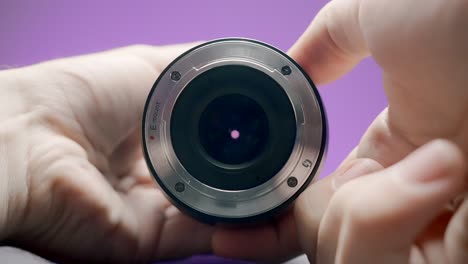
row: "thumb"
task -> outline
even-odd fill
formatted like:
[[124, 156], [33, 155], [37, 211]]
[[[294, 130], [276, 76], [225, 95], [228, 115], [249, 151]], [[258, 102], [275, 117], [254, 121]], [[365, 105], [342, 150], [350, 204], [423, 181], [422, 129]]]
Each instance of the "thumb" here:
[[466, 185], [464, 177], [465, 171], [463, 153], [453, 144], [444, 140], [436, 140], [420, 148], [398, 163], [387, 169], [352, 181], [342, 186], [331, 200], [330, 205], [321, 221], [318, 237], [317, 259], [319, 263], [329, 263], [333, 262], [344, 263], [405, 263], [409, 261], [411, 245], [421, 234], [424, 229], [442, 213], [447, 203], [458, 194], [462, 192]]
[[335, 0], [328, 3], [317, 15], [309, 27], [289, 51], [290, 56], [296, 60], [301, 65], [317, 84], [321, 84], [335, 80], [350, 70], [363, 58], [369, 54], [368, 49], [359, 24], [359, 12], [360, 0]]

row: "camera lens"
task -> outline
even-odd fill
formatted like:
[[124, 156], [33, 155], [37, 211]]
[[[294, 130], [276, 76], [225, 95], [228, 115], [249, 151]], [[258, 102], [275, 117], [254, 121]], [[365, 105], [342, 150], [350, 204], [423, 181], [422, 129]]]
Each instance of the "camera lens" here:
[[326, 150], [327, 134], [325, 113], [318, 93], [312, 81], [296, 63], [284, 53], [264, 43], [243, 39], [221, 39], [200, 45], [188, 51], [176, 59], [162, 72], [148, 96], [143, 117], [143, 148], [148, 167], [164, 193], [179, 209], [205, 222], [250, 222], [268, 218], [286, 208], [304, 189], [318, 172]]
[[269, 136], [269, 126], [267, 117], [265, 112], [257, 102], [246, 96], [239, 94], [229, 94], [217, 98], [210, 102], [201, 115], [199, 126], [199, 137], [201, 145], [208, 155], [215, 160], [225, 164], [233, 165], [237, 165], [251, 161], [259, 157], [264, 150]]

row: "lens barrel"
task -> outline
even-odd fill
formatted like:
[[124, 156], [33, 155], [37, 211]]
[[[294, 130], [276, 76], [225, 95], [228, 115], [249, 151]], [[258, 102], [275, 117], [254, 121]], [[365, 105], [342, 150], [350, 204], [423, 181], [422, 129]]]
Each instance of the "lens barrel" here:
[[181, 210], [205, 222], [250, 222], [267, 218], [287, 207], [311, 181], [318, 172], [326, 151], [327, 135], [326, 116], [320, 97], [312, 81], [292, 59], [282, 52], [266, 44], [257, 41], [244, 39], [221, 39], [202, 44], [186, 52], [173, 61], [161, 74], [153, 86], [146, 102], [143, 119], [143, 148], [148, 167], [167, 197]]

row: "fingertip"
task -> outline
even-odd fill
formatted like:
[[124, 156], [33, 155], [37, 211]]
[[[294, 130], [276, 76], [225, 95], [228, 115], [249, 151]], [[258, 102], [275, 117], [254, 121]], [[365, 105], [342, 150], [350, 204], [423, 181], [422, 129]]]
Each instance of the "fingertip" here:
[[465, 156], [460, 147], [453, 142], [449, 140], [445, 139], [436, 139], [427, 144], [427, 148], [431, 148], [433, 152], [439, 154], [438, 159], [444, 163], [447, 167], [453, 170], [462, 172], [466, 171]]
[[383, 169], [384, 167], [378, 162], [372, 159], [366, 158], [358, 158], [353, 160], [347, 164], [347, 168], [343, 173], [339, 173], [335, 175], [332, 179], [332, 189], [335, 191], [344, 184], [356, 178], [364, 176]]
[[331, 1], [321, 9], [310, 25], [303, 34], [288, 52], [292, 58], [296, 60], [312, 78], [316, 84], [324, 84], [337, 79], [349, 71], [363, 58], [369, 54], [368, 49], [361, 31], [360, 26], [356, 18], [359, 11], [359, 1]]
[[[338, 215], [346, 208], [358, 232], [364, 240], [365, 230], [381, 231], [385, 233], [383, 227], [390, 226], [402, 231], [402, 234], [385, 234], [389, 245], [402, 245], [411, 241], [436, 217], [443, 211], [447, 203], [466, 187], [465, 178], [465, 167], [463, 154], [457, 146], [450, 141], [438, 139], [430, 142], [416, 150], [403, 160], [388, 168], [367, 177], [364, 177], [352, 182], [348, 193], [341, 193], [341, 207], [337, 207], [340, 211]], [[369, 233], [367, 240], [374, 241], [373, 235]], [[360, 195], [353, 197], [352, 193], [359, 193]]]
[[464, 154], [458, 146], [452, 142], [446, 139], [437, 139], [425, 144], [408, 156], [403, 162], [401, 166], [394, 166], [407, 171], [404, 173], [395, 173], [398, 175], [407, 179], [423, 183], [427, 183], [439, 180], [449, 180], [453, 186], [463, 186], [467, 184], [462, 182], [466, 171], [466, 167]]

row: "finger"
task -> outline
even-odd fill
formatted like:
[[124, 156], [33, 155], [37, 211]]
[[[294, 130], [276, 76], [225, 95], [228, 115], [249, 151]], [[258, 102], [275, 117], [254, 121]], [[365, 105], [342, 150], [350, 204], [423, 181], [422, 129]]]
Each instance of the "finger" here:
[[301, 65], [317, 84], [329, 82], [338, 78], [350, 70], [363, 58], [369, 54], [368, 49], [359, 25], [359, 10], [360, 0], [335, 0], [328, 3], [318, 14], [305, 32], [293, 46], [288, 53]]
[[446, 204], [455, 196], [462, 191], [465, 185], [464, 174], [464, 158], [460, 150], [453, 144], [443, 140], [436, 140], [415, 151], [402, 161], [387, 169], [352, 181], [341, 187], [330, 202], [330, 206], [327, 210], [321, 222], [318, 238], [317, 261], [323, 263], [407, 263], [410, 256], [410, 246], [427, 226], [443, 211]]
[[[71, 110], [71, 118], [76, 119], [78, 127], [96, 149], [108, 155], [129, 135], [140, 125], [145, 101], [153, 84], [165, 66], [183, 52], [195, 45], [193, 44], [187, 44], [162, 47], [155, 47], [142, 45], [134, 46], [83, 56], [58, 60], [36, 65], [35, 69], [48, 69], [46, 81], [54, 80], [54, 87], [59, 87], [63, 98], [62, 105], [68, 105]], [[57, 73], [53, 78], [49, 77], [52, 71]], [[54, 109], [58, 112], [68, 112], [62, 109]], [[51, 107], [56, 107], [57, 103], [53, 102]]]
[[173, 259], [187, 257], [197, 254], [204, 254], [211, 253], [212, 251], [211, 243], [215, 227], [199, 222], [185, 214], [181, 213], [178, 209], [173, 206], [170, 206], [165, 214], [167, 220], [164, 225], [156, 252], [156, 259]]
[[[136, 233], [137, 243], [138, 247], [132, 249], [136, 259], [143, 261], [180, 258], [188, 257], [194, 254], [199, 254], [211, 252], [211, 240], [214, 227], [200, 223], [183, 214], [169, 203], [160, 191], [143, 186], [136, 186], [122, 196], [126, 205], [125, 217], [128, 231]], [[129, 250], [129, 245], [121, 244], [120, 251]]]
[[214, 253], [221, 256], [232, 258], [253, 260], [263, 263], [280, 263], [296, 256], [300, 254], [300, 249], [297, 241], [296, 228], [292, 212], [292, 210], [272, 222], [258, 226], [231, 228], [218, 228], [214, 234], [212, 245]]
[[449, 224], [445, 238], [445, 247], [447, 251], [447, 256], [451, 263], [465, 263], [468, 258], [468, 200], [466, 196], [463, 202]]
[[[213, 246], [215, 253], [228, 257], [241, 258], [265, 262], [279, 262], [294, 257], [300, 252], [306, 251], [310, 255], [314, 254], [318, 225], [329, 200], [334, 192], [334, 187], [353, 177], [367, 174], [382, 168], [379, 164], [371, 160], [365, 159], [351, 160], [355, 156], [353, 152], [342, 166], [334, 173], [323, 180], [317, 182], [312, 185], [298, 198], [293, 209], [294, 211], [282, 217], [276, 222], [258, 227], [239, 229], [220, 229], [215, 233]], [[295, 217], [293, 220], [293, 213]]]
[[342, 164], [338, 170], [324, 179], [308, 187], [301, 195], [296, 202], [295, 209], [295, 214], [297, 226], [300, 231], [298, 236], [302, 249], [310, 258], [314, 258], [316, 251], [317, 238], [320, 222], [336, 189], [346, 182], [358, 177], [383, 169], [380, 164], [370, 159], [354, 159], [354, 153], [353, 151], [343, 164]]

